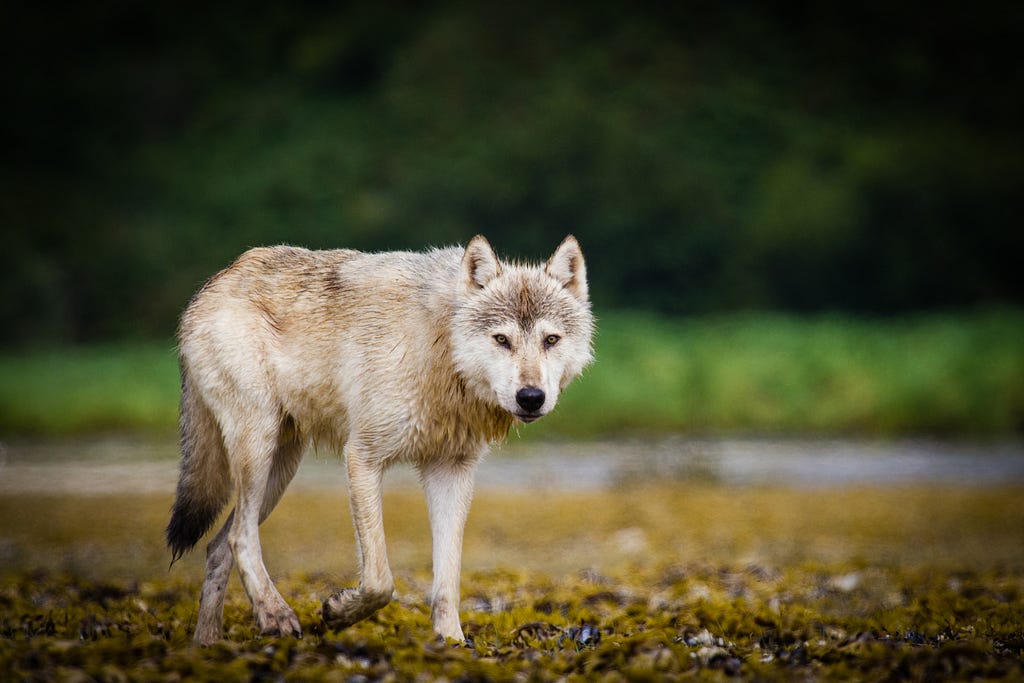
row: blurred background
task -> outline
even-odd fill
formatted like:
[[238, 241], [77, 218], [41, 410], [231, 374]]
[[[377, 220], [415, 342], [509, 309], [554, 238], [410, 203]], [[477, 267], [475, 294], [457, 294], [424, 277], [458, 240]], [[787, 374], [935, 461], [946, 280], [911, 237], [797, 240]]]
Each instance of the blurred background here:
[[33, 3], [5, 3], [0, 22], [4, 103], [0, 124], [0, 218], [6, 243], [0, 257], [2, 339], [0, 429], [10, 433], [65, 433], [116, 429], [173, 430], [178, 395], [172, 338], [178, 315], [196, 287], [248, 247], [280, 243], [382, 250], [462, 243], [482, 232], [508, 257], [544, 259], [567, 232], [577, 234], [587, 258], [599, 328], [598, 362], [541, 433], [580, 435], [634, 433], [1018, 434], [1024, 425], [1024, 230], [1024, 75], [1017, 40], [1024, 32], [1024, 6], [1007, 3], [938, 7], [918, 2], [835, 4], [593, 2], [560, 8], [549, 3], [144, 3], [110, 0], [55, 8]]
[[[192, 627], [203, 552], [193, 553], [168, 573], [162, 533], [177, 478], [178, 370], [173, 337], [179, 314], [200, 284], [251, 246], [279, 244], [383, 250], [462, 244], [480, 232], [506, 257], [544, 260], [568, 232], [583, 245], [598, 324], [595, 362], [544, 420], [519, 429], [482, 467], [465, 543], [463, 617], [505, 628], [536, 619], [608, 625], [665, 641], [688, 667], [683, 627], [741, 643], [755, 672], [770, 642], [796, 644], [781, 677], [801, 671], [867, 678], [908, 668], [846, 668], [893, 651], [903, 632], [914, 662], [925, 662], [946, 638], [951, 649], [919, 678], [1012, 676], [1021, 657], [1024, 502], [1024, 3], [814, 2], [383, 2], [6, 1], [0, 5], [0, 573], [0, 636], [27, 666], [82, 665], [91, 646], [105, 681], [118, 661], [153, 676], [156, 665], [129, 650], [172, 627], [182, 648]], [[323, 595], [355, 581], [356, 555], [337, 458], [307, 456], [288, 495], [261, 531], [268, 565], [312, 633]], [[387, 478], [386, 536], [405, 604], [352, 631], [379, 634], [412, 614], [419, 658], [431, 558], [425, 507], [414, 473], [400, 467]], [[551, 613], [550, 589], [523, 591], [525, 569], [545, 572], [542, 585], [565, 587], [573, 605], [610, 595], [639, 596], [609, 607]], [[235, 578], [227, 611], [234, 638], [249, 641], [250, 610]], [[85, 636], [134, 618], [160, 625], [114, 627], [92, 645]], [[1003, 668], [963, 669], [964, 661], [1000, 658]], [[160, 655], [161, 668], [190, 659]]]

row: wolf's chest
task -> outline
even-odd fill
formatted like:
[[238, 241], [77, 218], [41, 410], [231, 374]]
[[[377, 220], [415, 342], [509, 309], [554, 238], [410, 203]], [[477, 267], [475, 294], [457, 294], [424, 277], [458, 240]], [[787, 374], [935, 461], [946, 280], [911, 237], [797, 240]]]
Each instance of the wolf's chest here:
[[418, 463], [441, 459], [448, 460], [461, 459], [479, 454], [487, 445], [505, 439], [512, 422], [512, 417], [500, 409], [468, 401], [465, 405], [453, 406], [449, 405], [439, 409], [431, 409], [420, 406], [409, 414], [406, 423], [395, 435], [394, 455], [401, 460]]

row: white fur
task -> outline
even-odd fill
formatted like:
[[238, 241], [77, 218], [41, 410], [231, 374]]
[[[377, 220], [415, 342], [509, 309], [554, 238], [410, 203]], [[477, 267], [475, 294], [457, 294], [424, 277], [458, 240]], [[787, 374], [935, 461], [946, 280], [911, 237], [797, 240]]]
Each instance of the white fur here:
[[[532, 421], [552, 411], [564, 387], [590, 362], [592, 325], [583, 257], [575, 238], [567, 237], [543, 267], [502, 263], [483, 237], [475, 237], [466, 248], [413, 253], [363, 254], [351, 251], [314, 252], [286, 247], [251, 250], [205, 285], [184, 313], [179, 336], [183, 381], [182, 422], [182, 475], [167, 537], [177, 555], [192, 546], [233, 493], [236, 509], [209, 546], [195, 639], [206, 644], [221, 637], [226, 580], [235, 562], [261, 632], [301, 634], [299, 621], [272, 584], [262, 561], [258, 525], [270, 514], [293, 475], [304, 450], [312, 443], [343, 445], [360, 563], [359, 585], [330, 596], [324, 603], [324, 621], [339, 629], [364, 618], [390, 601], [394, 588], [383, 532], [381, 489], [385, 468], [400, 459], [418, 467], [427, 499], [434, 549], [433, 624], [438, 635], [462, 640], [458, 611], [462, 533], [470, 505], [476, 464], [490, 443], [503, 438], [515, 420]], [[528, 411], [516, 397], [525, 388], [544, 392], [543, 404]]]

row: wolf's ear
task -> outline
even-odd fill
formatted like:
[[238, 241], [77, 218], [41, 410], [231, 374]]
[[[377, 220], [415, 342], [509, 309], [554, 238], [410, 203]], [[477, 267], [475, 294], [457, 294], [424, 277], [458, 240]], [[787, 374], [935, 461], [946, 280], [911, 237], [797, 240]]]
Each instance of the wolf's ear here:
[[488, 241], [482, 235], [476, 235], [467, 246], [462, 261], [462, 268], [461, 285], [467, 292], [483, 288], [492, 280], [500, 275], [502, 270], [499, 260]]
[[578, 299], [585, 302], [588, 300], [588, 286], [586, 276], [586, 268], [581, 249], [575, 237], [570, 235], [565, 238], [546, 263], [545, 270], [547, 274], [563, 284], [566, 289]]

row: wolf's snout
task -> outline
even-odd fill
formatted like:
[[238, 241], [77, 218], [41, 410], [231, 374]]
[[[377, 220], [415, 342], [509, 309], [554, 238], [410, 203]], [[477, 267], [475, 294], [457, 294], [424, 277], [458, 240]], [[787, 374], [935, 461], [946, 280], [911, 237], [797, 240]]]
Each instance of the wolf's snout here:
[[516, 401], [520, 407], [529, 412], [534, 412], [540, 409], [543, 405], [545, 401], [545, 395], [544, 391], [536, 387], [528, 386], [520, 389], [516, 394]]

